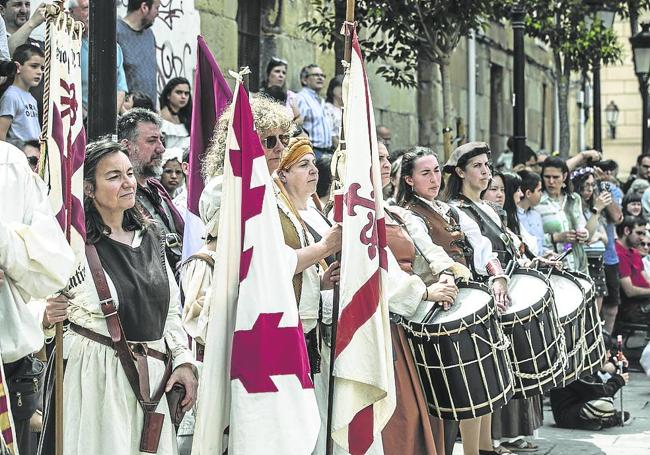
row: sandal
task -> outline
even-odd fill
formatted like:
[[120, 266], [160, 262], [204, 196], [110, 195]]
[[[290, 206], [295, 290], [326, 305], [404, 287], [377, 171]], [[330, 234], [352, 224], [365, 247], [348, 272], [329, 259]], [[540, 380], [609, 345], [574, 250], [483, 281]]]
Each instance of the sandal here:
[[500, 445], [516, 453], [523, 452], [535, 452], [539, 450], [538, 446], [522, 438], [514, 441], [508, 442], [504, 442]]
[[505, 455], [512, 454], [512, 452], [506, 448], [502, 446], [498, 446], [500, 447], [494, 447], [493, 450], [489, 451], [479, 450], [479, 455]]

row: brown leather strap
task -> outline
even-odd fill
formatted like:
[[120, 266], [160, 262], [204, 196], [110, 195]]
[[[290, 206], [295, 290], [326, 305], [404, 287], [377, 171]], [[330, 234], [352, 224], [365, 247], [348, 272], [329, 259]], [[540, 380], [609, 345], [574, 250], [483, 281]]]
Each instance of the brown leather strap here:
[[[70, 323], [69, 328], [76, 333], [82, 336], [98, 343], [115, 349], [115, 345], [110, 338], [74, 323]], [[167, 354], [152, 348], [147, 348], [147, 356], [159, 360], [163, 362], [167, 362], [169, 358]], [[128, 342], [129, 345], [132, 350], [138, 349], [136, 347], [143, 343], [134, 343]]]
[[[130, 385], [137, 399], [145, 413], [154, 411], [164, 392], [164, 385], [171, 372], [171, 358], [167, 360], [166, 374], [154, 397], [150, 397], [149, 390], [148, 368], [140, 373], [136, 367], [136, 356], [131, 349], [126, 340], [121, 322], [116, 308], [95, 246], [91, 244], [86, 244], [86, 255], [93, 280], [99, 296], [101, 310], [105, 316], [109, 333], [121, 364]], [[147, 381], [147, 386], [143, 390], [141, 376], [143, 381]], [[140, 354], [146, 364], [146, 355]], [[146, 344], [144, 350], [147, 351]]]

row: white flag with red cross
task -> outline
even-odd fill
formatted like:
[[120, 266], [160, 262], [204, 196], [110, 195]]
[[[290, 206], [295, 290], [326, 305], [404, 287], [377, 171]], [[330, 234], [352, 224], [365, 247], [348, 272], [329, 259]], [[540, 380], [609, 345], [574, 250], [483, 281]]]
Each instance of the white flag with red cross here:
[[295, 252], [285, 245], [275, 197], [262, 146], [255, 130], [247, 93], [239, 83], [234, 92], [233, 117], [229, 126], [224, 164], [223, 189], [212, 291], [208, 294], [210, 309], [204, 364], [200, 384], [197, 418], [193, 450], [194, 455], [221, 454], [227, 449], [230, 455], [270, 454], [310, 454], [316, 444], [320, 422], [304, 337], [292, 284], [297, 258]]
[[380, 171], [372, 103], [362, 55], [355, 32], [353, 31], [351, 61], [346, 78], [347, 93], [344, 98], [344, 127], [346, 142], [344, 181], [343, 231], [341, 261], [340, 302], [334, 369], [335, 382], [332, 433], [335, 442], [353, 455], [365, 454], [391, 417], [396, 402], [388, 304], [384, 290], [387, 268], [387, 251]]

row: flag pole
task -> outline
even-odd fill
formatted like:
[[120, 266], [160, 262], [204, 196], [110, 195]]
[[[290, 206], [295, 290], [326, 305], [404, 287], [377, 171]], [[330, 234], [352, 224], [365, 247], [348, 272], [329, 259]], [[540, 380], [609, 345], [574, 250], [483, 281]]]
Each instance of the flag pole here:
[[[55, 391], [55, 455], [63, 455], [64, 416], [63, 407], [64, 396], [63, 389], [64, 370], [63, 353], [63, 322], [59, 322], [55, 324], [55, 379], [54, 383]], [[71, 238], [71, 201], [70, 194], [67, 194], [65, 205], [66, 227], [65, 231], [66, 239], [70, 244]], [[57, 0], [56, 4], [59, 8], [57, 14], [64, 11], [64, 0]], [[71, 183], [66, 181], [66, 191], [71, 192]], [[67, 179], [71, 179], [71, 172], [66, 172]], [[49, 97], [47, 103], [49, 107]], [[48, 46], [50, 44], [48, 39]]]
[[[63, 403], [64, 398], [63, 389], [64, 366], [63, 357], [63, 322], [55, 323], [54, 369], [54, 401], [55, 441], [55, 455], [63, 455], [63, 442], [64, 426]], [[53, 19], [65, 10], [64, 0], [57, 0], [46, 8], [46, 32], [44, 86], [44, 103], [43, 122], [40, 140], [41, 144], [41, 159], [39, 163], [39, 175], [44, 178], [45, 170], [45, 158], [48, 152], [47, 147], [47, 137], [49, 113], [50, 83], [51, 53], [52, 53], [50, 37]], [[63, 210], [65, 217], [65, 227], [64, 232], [67, 242], [71, 242], [72, 209], [71, 192], [71, 182], [72, 170], [71, 163], [68, 162], [66, 172], [67, 180], [64, 184], [65, 197]]]
[[[334, 366], [336, 355], [336, 343], [339, 314], [340, 292], [339, 283], [335, 283], [333, 293], [332, 320], [332, 325], [330, 347], [330, 354], [328, 388], [326, 437], [326, 455], [333, 455], [333, 450], [332, 428], [333, 410], [334, 384]], [[346, 17], [344, 25], [344, 34], [345, 38], [344, 51], [344, 59], [347, 64], [351, 63], [352, 40], [352, 34], [350, 28], [354, 27], [355, 0], [347, 0], [346, 11]], [[341, 115], [341, 122], [340, 141], [339, 145], [341, 152], [345, 153], [346, 147], [345, 143], [344, 120], [345, 115]], [[336, 253], [336, 259], [340, 265], [341, 257], [341, 253]], [[345, 110], [345, 104], [342, 109]], [[336, 178], [341, 176], [334, 176]]]

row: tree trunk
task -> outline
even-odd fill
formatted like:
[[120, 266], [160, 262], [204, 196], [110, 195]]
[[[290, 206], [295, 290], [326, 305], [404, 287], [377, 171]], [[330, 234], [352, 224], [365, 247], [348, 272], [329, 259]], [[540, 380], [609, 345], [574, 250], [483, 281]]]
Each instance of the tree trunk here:
[[562, 60], [559, 52], [555, 51], [554, 53], [555, 71], [557, 76], [558, 92], [559, 130], [560, 141], [559, 148], [560, 156], [565, 159], [568, 157], [570, 149], [570, 128], [568, 107], [569, 89], [570, 77], [563, 70]]
[[450, 56], [446, 55], [441, 58], [439, 63], [441, 78], [441, 82], [443, 105], [443, 128], [452, 127], [454, 123], [452, 117], [452, 96], [450, 74]]
[[453, 149], [452, 142], [454, 137], [454, 133], [452, 127], [455, 123], [452, 117], [452, 100], [451, 89], [450, 66], [450, 55], [446, 55], [441, 58], [439, 63], [441, 78], [441, 86], [443, 106], [443, 126], [442, 141], [443, 143], [442, 154], [445, 160], [448, 159]]
[[434, 63], [421, 57], [418, 62], [417, 75], [418, 79], [417, 96], [418, 118], [419, 131], [418, 134], [418, 144], [424, 146], [435, 148], [437, 142], [438, 133], [436, 113], [436, 97], [434, 91]]

